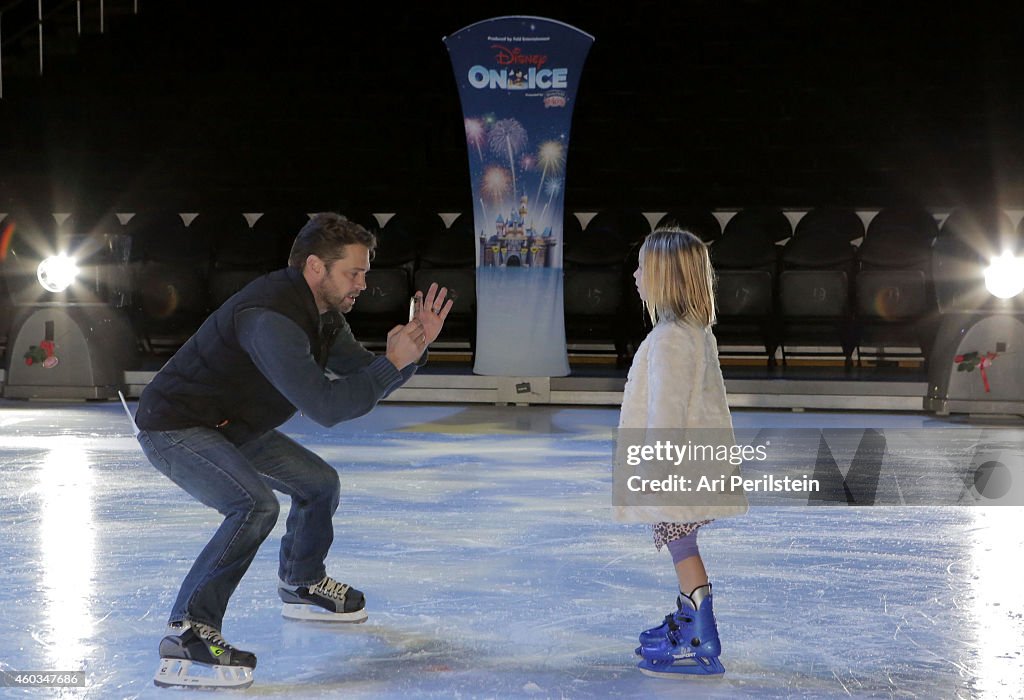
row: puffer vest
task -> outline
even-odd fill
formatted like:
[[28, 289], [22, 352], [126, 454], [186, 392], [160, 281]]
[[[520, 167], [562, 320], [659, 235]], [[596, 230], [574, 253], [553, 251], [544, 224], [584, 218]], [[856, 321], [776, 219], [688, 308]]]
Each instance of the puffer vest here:
[[316, 361], [324, 367], [340, 319], [327, 318], [322, 330], [320, 316], [311, 291], [300, 270], [285, 268], [256, 279], [230, 298], [203, 322], [200, 328], [173, 356], [146, 387], [141, 395], [135, 422], [142, 430], [171, 430], [203, 426], [218, 429], [234, 444], [243, 444], [286, 422], [297, 410], [266, 378], [239, 343], [235, 323], [238, 312], [252, 308], [262, 308], [282, 314], [296, 323], [306, 334]]

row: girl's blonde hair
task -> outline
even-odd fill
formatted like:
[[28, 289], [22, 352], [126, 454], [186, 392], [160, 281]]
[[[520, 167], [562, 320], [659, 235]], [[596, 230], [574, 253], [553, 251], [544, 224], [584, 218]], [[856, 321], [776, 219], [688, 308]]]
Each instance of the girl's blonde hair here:
[[694, 234], [678, 228], [659, 228], [646, 237], [639, 254], [642, 267], [642, 282], [645, 290], [647, 311], [653, 323], [657, 324], [659, 320], [680, 321], [689, 320], [705, 327], [715, 324], [714, 275], [707, 246]]

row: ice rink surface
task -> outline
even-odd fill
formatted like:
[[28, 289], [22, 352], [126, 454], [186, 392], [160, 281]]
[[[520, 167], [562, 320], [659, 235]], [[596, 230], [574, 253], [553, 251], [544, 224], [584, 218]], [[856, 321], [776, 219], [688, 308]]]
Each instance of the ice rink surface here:
[[[277, 698], [677, 698], [1024, 698], [1024, 511], [1014, 507], [754, 505], [746, 516], [720, 521], [702, 531], [700, 545], [713, 583], [726, 675], [717, 679], [669, 681], [641, 676], [632, 654], [639, 631], [658, 622], [673, 605], [675, 580], [668, 552], [656, 553], [646, 526], [614, 523], [610, 506], [612, 435], [619, 413], [604, 408], [383, 405], [366, 417], [329, 430], [298, 416], [282, 428], [339, 468], [343, 492], [327, 571], [367, 593], [369, 621], [359, 626], [285, 621], [276, 592], [277, 547], [284, 527], [284, 513], [232, 600], [223, 630], [228, 641], [259, 656], [253, 687], [229, 694]], [[205, 692], [154, 688], [157, 649], [178, 584], [220, 519], [147, 465], [116, 403], [65, 404], [0, 402], [0, 584], [0, 671], [84, 670], [85, 688], [0, 689], [1, 697], [163, 698]], [[945, 425], [941, 418], [910, 415], [736, 411], [736, 428], [844, 427], [928, 429]]]

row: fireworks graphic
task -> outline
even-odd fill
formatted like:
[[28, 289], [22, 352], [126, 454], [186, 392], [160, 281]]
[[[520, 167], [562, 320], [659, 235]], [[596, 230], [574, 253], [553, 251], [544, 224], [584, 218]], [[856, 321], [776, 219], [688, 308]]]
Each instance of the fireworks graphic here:
[[487, 209], [483, 198], [481, 196], [478, 200], [481, 207], [481, 220], [485, 225], [489, 220]]
[[481, 191], [497, 203], [510, 191], [510, 182], [514, 182], [514, 178], [510, 178], [509, 170], [499, 166], [490, 166], [486, 170], [483, 176], [483, 182]]
[[541, 145], [538, 155], [538, 160], [542, 168], [542, 172], [535, 199], [539, 201], [541, 191], [544, 185], [545, 179], [548, 173], [557, 174], [561, 173], [564, 167], [566, 157], [564, 144], [561, 141], [547, 141]]
[[[527, 151], [528, 134], [521, 122], [513, 118], [497, 119], [492, 113], [476, 117], [466, 117], [464, 121], [467, 144], [475, 148], [485, 168], [481, 178], [479, 202], [484, 221], [488, 221], [488, 202], [500, 209], [510, 193], [515, 197], [520, 193], [517, 173], [541, 172], [534, 201], [539, 208], [543, 193], [546, 197], [546, 202], [536, 218], [543, 221], [552, 203], [563, 192], [566, 149], [564, 137], [544, 141], [536, 151]], [[485, 145], [490, 156], [507, 162], [507, 167], [502, 165], [487, 165], [483, 151]], [[523, 183], [524, 190], [530, 186]]]
[[544, 215], [555, 197], [557, 197], [562, 191], [564, 183], [563, 178], [552, 178], [547, 181], [544, 190], [548, 197], [545, 205], [540, 214], [541, 219]]
[[562, 178], [553, 178], [546, 183], [545, 192], [548, 196], [549, 202], [562, 191], [563, 185], [564, 184]]
[[488, 145], [492, 155], [499, 156], [507, 153], [511, 175], [513, 195], [518, 191], [515, 175], [515, 155], [523, 150], [527, 142], [527, 131], [517, 119], [502, 119], [497, 121], [491, 126], [488, 136]]
[[466, 138], [468, 144], [475, 146], [481, 161], [483, 161], [482, 146], [486, 138], [486, 130], [483, 120], [472, 118], [466, 118], [464, 121]]

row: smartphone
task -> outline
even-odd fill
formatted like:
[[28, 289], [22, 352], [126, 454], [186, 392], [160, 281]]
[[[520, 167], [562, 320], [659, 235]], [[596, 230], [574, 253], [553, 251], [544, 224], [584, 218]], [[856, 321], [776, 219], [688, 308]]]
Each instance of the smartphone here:
[[411, 322], [415, 317], [419, 311], [422, 305], [422, 297], [419, 295], [415, 295], [410, 298], [409, 311], [409, 321]]

